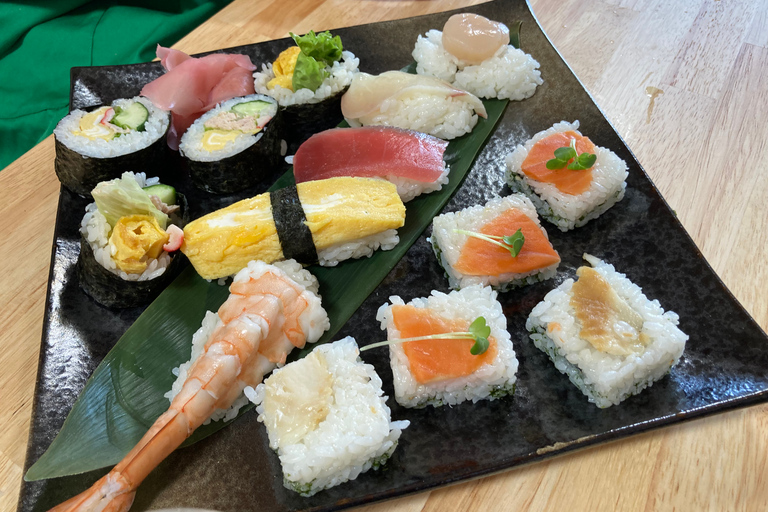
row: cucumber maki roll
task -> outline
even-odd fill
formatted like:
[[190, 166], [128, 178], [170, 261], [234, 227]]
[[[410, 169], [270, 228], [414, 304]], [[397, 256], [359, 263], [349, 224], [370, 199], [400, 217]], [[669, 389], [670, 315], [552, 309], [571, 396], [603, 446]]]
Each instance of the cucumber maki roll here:
[[139, 306], [150, 302], [171, 282], [181, 268], [184, 256], [177, 251], [183, 241], [183, 217], [186, 213], [186, 202], [184, 196], [176, 193], [175, 188], [158, 183], [158, 178], [146, 179], [144, 173], [125, 172], [120, 178], [98, 184], [92, 192], [95, 202], [88, 205], [81, 226], [81, 250], [78, 258], [77, 269], [81, 288], [96, 301], [104, 306], [117, 308]]
[[278, 104], [273, 98], [263, 95], [251, 95], [226, 101], [197, 119], [183, 136], [179, 148], [181, 155], [186, 159], [192, 181], [198, 188], [213, 193], [224, 194], [237, 192], [253, 186], [270, 177], [279, 166], [281, 157], [281, 140], [277, 127], [279, 113]]
[[165, 150], [165, 142], [170, 122], [170, 113], [157, 108], [147, 98], [135, 97], [130, 99], [118, 99], [108, 106], [102, 106], [91, 111], [74, 110], [60, 121], [54, 131], [56, 156], [55, 161], [55, 171], [60, 182], [73, 192], [85, 196], [100, 182], [120, 177], [123, 173], [138, 169], [160, 169]]
[[291, 34], [297, 46], [290, 47], [280, 53], [274, 62], [262, 65], [262, 70], [254, 73], [254, 84], [256, 92], [274, 97], [280, 105], [283, 114], [282, 125], [283, 138], [287, 141], [290, 154], [294, 152], [303, 141], [313, 134], [337, 126], [343, 119], [341, 108], [341, 98], [348, 88], [358, 70], [359, 60], [353, 53], [343, 50], [341, 39], [327, 31], [319, 34], [311, 31], [303, 36]]

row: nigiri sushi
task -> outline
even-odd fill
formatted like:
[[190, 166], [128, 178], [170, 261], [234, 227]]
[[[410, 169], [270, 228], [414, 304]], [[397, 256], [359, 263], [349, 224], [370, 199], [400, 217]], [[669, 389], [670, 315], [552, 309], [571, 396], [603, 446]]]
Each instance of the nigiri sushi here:
[[618, 404], [624, 399], [641, 391], [663, 377], [679, 361], [689, 337], [678, 328], [678, 315], [671, 311], [665, 312], [657, 301], [646, 298], [639, 286], [633, 283], [611, 265], [593, 256], [585, 254], [584, 258], [592, 265], [580, 267], [577, 271], [578, 280], [569, 279], [547, 294], [542, 302], [535, 306], [526, 322], [526, 327], [535, 346], [548, 355], [560, 372], [566, 374], [572, 383], [601, 409]]
[[473, 339], [433, 339], [389, 344], [390, 364], [393, 374], [395, 397], [398, 403], [406, 407], [421, 408], [427, 406], [455, 405], [464, 401], [493, 400], [514, 392], [518, 364], [501, 304], [496, 300], [497, 292], [481, 285], [473, 285], [446, 294], [435, 290], [427, 298], [416, 298], [407, 304], [398, 296], [393, 296], [379, 308], [376, 319], [387, 332], [387, 340], [391, 340], [468, 331], [469, 326], [480, 316], [490, 330], [487, 349], [479, 355], [472, 355]]
[[277, 451], [283, 471], [285, 486], [305, 496], [311, 496], [320, 491], [356, 479], [360, 474], [384, 465], [396, 448], [402, 431], [409, 425], [409, 421], [393, 421], [382, 390], [382, 382], [372, 366], [361, 361], [355, 338], [348, 337], [335, 342], [316, 347], [308, 356], [274, 371], [271, 376], [255, 388], [246, 388], [246, 393], [257, 406], [258, 420], [266, 425], [271, 448]]
[[336, 128], [315, 134], [300, 146], [293, 159], [294, 176], [297, 183], [340, 176], [379, 177], [394, 183], [402, 200], [406, 202], [421, 194], [440, 190], [448, 181], [449, 170], [442, 158], [448, 143], [436, 137], [414, 131], [382, 126], [354, 128]]
[[293, 258], [304, 264], [320, 263], [325, 266], [333, 266], [346, 259], [370, 256], [377, 249], [390, 250], [399, 242], [396, 229], [405, 224], [405, 208], [394, 185], [381, 179], [340, 177], [330, 179], [306, 182], [241, 201], [197, 219], [184, 228], [184, 243], [181, 249], [201, 276], [207, 279], [216, 279], [234, 274], [252, 260], [260, 260], [268, 263]]
[[384, 125], [419, 131], [449, 140], [471, 132], [477, 123], [478, 117], [487, 117], [487, 112], [481, 100], [472, 94], [437, 78], [410, 74], [399, 71], [389, 71], [376, 76], [358, 72], [347, 91], [342, 98], [341, 105], [343, 116], [351, 126]]
[[[501, 198], [492, 199], [485, 205], [476, 205], [457, 212], [439, 215], [433, 219], [433, 228], [430, 240], [437, 258], [447, 274], [451, 288], [459, 289], [472, 284], [482, 284], [502, 291], [552, 278], [556, 272], [561, 259], [549, 241], [546, 231], [541, 226], [533, 204], [523, 194], [515, 194]], [[522, 246], [515, 256], [499, 240], [480, 238], [488, 235], [501, 237], [514, 235], [519, 229], [524, 239]]]
[[[530, 198], [540, 215], [563, 231], [582, 226], [601, 215], [624, 197], [628, 173], [626, 163], [610, 150], [595, 145], [578, 131], [579, 122], [570, 123], [563, 121], [544, 131], [538, 133], [523, 145], [518, 145], [506, 159], [507, 168], [506, 180], [513, 191], [523, 193]], [[561, 160], [558, 155], [568, 157]], [[574, 167], [581, 163], [589, 164]]]
[[419, 35], [412, 54], [417, 63], [417, 73], [442, 79], [481, 98], [523, 100], [533, 95], [538, 85], [543, 83], [538, 69], [540, 64], [526, 53], [510, 45], [509, 29], [503, 24], [473, 13], [463, 13], [451, 16], [443, 27], [443, 31], [431, 30], [426, 33], [426, 37]]

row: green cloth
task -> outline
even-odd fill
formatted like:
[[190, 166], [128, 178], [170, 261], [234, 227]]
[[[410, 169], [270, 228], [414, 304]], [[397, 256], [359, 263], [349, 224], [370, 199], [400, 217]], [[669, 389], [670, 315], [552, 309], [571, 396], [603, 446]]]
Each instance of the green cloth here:
[[4, 168], [51, 133], [60, 119], [68, 112], [70, 67], [77, 66], [126, 64], [150, 61], [155, 57], [156, 45], [170, 46], [228, 4], [231, 0], [118, 1], [112, 0], [33, 0], [22, 3], [0, 3], [0, 122], [0, 170]]

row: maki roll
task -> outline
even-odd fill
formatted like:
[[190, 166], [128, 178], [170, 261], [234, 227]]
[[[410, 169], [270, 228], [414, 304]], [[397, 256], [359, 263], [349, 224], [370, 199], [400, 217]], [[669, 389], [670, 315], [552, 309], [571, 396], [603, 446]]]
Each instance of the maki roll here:
[[271, 376], [255, 388], [246, 388], [246, 394], [257, 406], [258, 420], [266, 425], [271, 448], [277, 452], [283, 471], [284, 486], [304, 496], [311, 496], [322, 490], [356, 479], [360, 474], [383, 466], [397, 447], [402, 430], [409, 425], [409, 421], [393, 421], [382, 390], [382, 382], [372, 366], [361, 361], [355, 338], [348, 337], [335, 342], [316, 347], [309, 355], [274, 371]]
[[88, 205], [81, 226], [81, 248], [77, 264], [77, 269], [81, 288], [98, 303], [108, 307], [130, 307], [144, 305], [156, 297], [171, 281], [181, 268], [183, 256], [176, 252], [181, 244], [183, 233], [180, 227], [186, 206], [184, 197], [169, 186], [161, 184], [157, 178], [146, 179], [143, 173], [135, 174], [128, 172], [117, 179], [100, 183], [92, 192], [95, 202]]
[[[458, 212], [439, 215], [433, 219], [433, 228], [430, 240], [437, 259], [446, 272], [451, 288], [458, 289], [475, 284], [493, 287], [501, 291], [549, 279], [555, 276], [560, 260], [558, 253], [554, 250], [530, 200], [521, 194], [514, 194], [506, 197], [493, 199], [483, 206], [479, 205], [470, 207]], [[516, 249], [515, 243], [520, 244]]]
[[311, 31], [303, 36], [291, 35], [296, 44], [280, 53], [274, 62], [262, 65], [262, 70], [253, 73], [255, 92], [275, 97], [282, 110], [283, 136], [287, 141], [291, 153], [312, 134], [338, 125], [343, 120], [340, 104], [342, 96], [358, 71], [359, 61], [352, 52], [344, 51], [341, 39], [327, 31], [318, 34]]
[[488, 117], [485, 107], [479, 98], [440, 79], [396, 71], [389, 71], [376, 76], [365, 73], [358, 73], [342, 99], [341, 106], [344, 117], [352, 127], [376, 125], [390, 126], [422, 132], [447, 140], [456, 138], [472, 131], [479, 117]]
[[278, 104], [272, 97], [261, 95], [252, 95], [225, 101], [196, 120], [182, 137], [179, 149], [188, 164], [191, 180], [199, 189], [218, 194], [233, 193], [253, 186], [269, 178], [279, 166], [281, 158], [281, 141], [278, 131]]
[[403, 202], [407, 202], [421, 194], [440, 190], [448, 181], [449, 169], [443, 158], [448, 143], [438, 138], [418, 132], [388, 127], [362, 127], [358, 128], [335, 128], [315, 134], [300, 146], [293, 158], [293, 170], [296, 183], [340, 176], [378, 177], [394, 183]]
[[582, 266], [577, 271], [578, 280], [569, 279], [547, 294], [542, 302], [533, 309], [526, 323], [526, 327], [535, 346], [548, 355], [560, 372], [566, 374], [575, 386], [601, 409], [618, 404], [624, 399], [641, 391], [663, 377], [679, 361], [688, 338], [678, 327], [678, 315], [671, 311], [665, 312], [656, 300], [648, 300], [639, 287], [609, 264], [585, 253], [584, 257], [592, 266]]
[[118, 99], [108, 106], [103, 106], [91, 111], [74, 110], [60, 121], [54, 130], [55, 144], [55, 171], [60, 182], [73, 192], [85, 196], [100, 182], [120, 177], [125, 172], [131, 172], [137, 169], [161, 169], [165, 151], [165, 141], [170, 123], [170, 113], [156, 107], [147, 98], [135, 97], [131, 99]]
[[217, 279], [231, 275], [243, 268], [252, 260], [259, 260], [269, 263], [286, 259], [295, 259], [303, 264], [319, 263], [324, 266], [334, 266], [346, 259], [368, 257], [377, 249], [390, 250], [400, 241], [396, 230], [405, 223], [405, 208], [394, 185], [382, 180], [367, 178], [340, 177], [307, 182], [243, 200], [194, 220], [185, 227], [182, 249], [201, 277], [208, 279]]
[[[398, 403], [406, 407], [454, 405], [466, 401], [493, 400], [514, 392], [518, 363], [501, 305], [496, 299], [497, 293], [489, 287], [474, 285], [447, 294], [434, 290], [428, 298], [416, 298], [407, 304], [398, 296], [390, 296], [390, 301], [379, 308], [376, 318], [386, 330], [389, 341], [407, 338], [426, 337], [433, 338], [389, 344], [390, 362], [393, 374], [395, 397]], [[467, 337], [457, 339], [452, 333], [467, 333], [481, 316], [490, 332], [486, 339], [488, 344], [486, 350], [476, 355], [472, 340]]]
[[429, 30], [424, 37], [419, 35], [412, 55], [417, 63], [417, 74], [437, 77], [482, 98], [522, 100], [533, 95], [538, 85], [543, 83], [538, 69], [540, 64], [526, 53], [510, 44], [509, 30], [505, 25], [472, 13], [464, 13], [451, 16], [443, 27], [443, 31]]
[[506, 159], [507, 168], [506, 180], [512, 190], [523, 193], [530, 198], [540, 215], [564, 232], [583, 225], [601, 215], [624, 197], [628, 173], [626, 163], [610, 150], [595, 145], [578, 131], [578, 120], [573, 124], [563, 121], [544, 131], [538, 133], [523, 145], [519, 145]]

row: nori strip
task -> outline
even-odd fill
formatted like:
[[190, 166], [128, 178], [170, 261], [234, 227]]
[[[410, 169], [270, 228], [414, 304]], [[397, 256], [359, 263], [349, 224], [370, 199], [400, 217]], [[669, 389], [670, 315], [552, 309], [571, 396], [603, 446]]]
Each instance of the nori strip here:
[[282, 119], [282, 137], [288, 142], [288, 154], [294, 154], [300, 145], [313, 134], [335, 127], [344, 119], [341, 110], [341, 98], [348, 88], [347, 86], [336, 94], [317, 103], [295, 104], [280, 108], [283, 114]]
[[167, 147], [166, 141], [168, 128], [165, 133], [157, 140], [143, 149], [124, 155], [106, 158], [87, 157], [70, 148], [55, 138], [55, 171], [60, 183], [70, 190], [84, 197], [90, 197], [90, 193], [98, 183], [121, 177], [124, 172], [144, 172], [148, 175], [161, 176], [166, 166], [165, 162]]
[[294, 259], [303, 264], [312, 264], [317, 262], [318, 258], [311, 231], [306, 224], [306, 218], [298, 194], [296, 185], [292, 185], [285, 188], [279, 189], [270, 193], [270, 199], [272, 207], [272, 214], [278, 236], [282, 249], [283, 254], [286, 259]]
[[279, 168], [281, 159], [280, 112], [279, 107], [277, 113], [264, 127], [261, 131], [262, 136], [257, 142], [239, 153], [217, 161], [209, 162], [195, 161], [185, 157], [184, 160], [188, 166], [190, 177], [195, 186], [205, 191], [216, 194], [229, 194], [238, 192], [269, 180]]
[[[101, 265], [95, 258], [94, 253], [89, 243], [81, 233], [80, 242], [80, 252], [76, 266], [80, 286], [84, 292], [101, 305], [112, 308], [126, 308], [146, 305], [155, 299], [177, 276], [186, 265], [188, 261], [185, 255], [178, 250], [173, 256], [170, 263], [163, 274], [151, 280], [139, 281], [126, 281]], [[180, 227], [188, 221], [188, 206], [184, 194], [177, 193], [177, 203], [180, 207], [179, 213], [182, 220]]]

